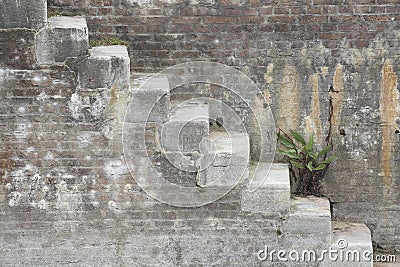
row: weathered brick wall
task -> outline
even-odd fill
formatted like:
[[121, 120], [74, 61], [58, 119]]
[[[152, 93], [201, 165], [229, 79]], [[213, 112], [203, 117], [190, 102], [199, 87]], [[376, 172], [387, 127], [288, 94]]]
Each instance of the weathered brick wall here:
[[202, 59], [216, 61], [236, 67], [248, 74], [264, 91], [271, 101], [277, 125], [285, 129], [294, 128], [307, 132], [315, 132], [318, 142], [323, 142], [329, 127], [329, 99], [332, 99], [333, 113], [331, 121], [335, 151], [339, 159], [332, 167], [324, 183], [324, 189], [334, 204], [333, 208], [336, 218], [365, 222], [371, 228], [376, 245], [392, 250], [400, 251], [399, 227], [397, 222], [400, 218], [399, 161], [400, 136], [398, 130], [400, 108], [398, 95], [399, 51], [400, 3], [396, 0], [313, 0], [291, 1], [258, 0], [238, 1], [211, 0], [207, 1], [159, 1], [110, 0], [86, 1], [52, 0], [49, 4], [49, 10], [83, 15], [87, 18], [91, 38], [98, 38], [116, 36], [129, 42], [132, 71], [153, 71], [185, 61]]
[[34, 52], [34, 41], [35, 31], [27, 29], [25, 30], [4, 29], [0, 31], [0, 67], [3, 68], [7, 67], [17, 69], [31, 69], [35, 63]]
[[130, 92], [114, 85], [109, 89], [91, 89], [79, 88], [76, 74], [68, 66], [39, 66], [31, 70], [1, 69], [0, 74], [0, 138], [1, 142], [0, 153], [1, 182], [0, 187], [0, 265], [81, 265], [85, 266], [102, 265], [153, 266], [182, 266], [211, 264], [237, 266], [260, 264], [255, 254], [267, 244], [277, 247], [288, 241], [278, 242], [280, 221], [270, 216], [243, 213], [240, 208], [240, 186], [217, 202], [198, 208], [179, 208], [161, 203], [149, 197], [138, 186], [128, 171], [123, 158], [121, 132], [124, 113]]
[[377, 35], [387, 34], [388, 29], [398, 27], [400, 4], [395, 0], [353, 0], [349, 1], [321, 0], [278, 1], [266, 0], [222, 1], [218, 0], [180, 1], [161, 1], [112, 0], [86, 1], [53, 0], [49, 2], [49, 10], [75, 14], [84, 14], [88, 20], [90, 32], [93, 38], [105, 36], [117, 36], [129, 42], [133, 70], [152, 70], [175, 64], [186, 60], [199, 59], [210, 59], [236, 66], [252, 66], [265, 67], [269, 49], [288, 49], [297, 50], [308, 47], [308, 42], [321, 42], [323, 46], [333, 51], [343, 48], [367, 48]]

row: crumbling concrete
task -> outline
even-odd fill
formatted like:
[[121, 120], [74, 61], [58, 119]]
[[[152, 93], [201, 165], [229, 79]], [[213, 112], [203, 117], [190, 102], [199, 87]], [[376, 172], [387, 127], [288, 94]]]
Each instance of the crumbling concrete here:
[[36, 57], [38, 64], [45, 64], [64, 63], [69, 58], [76, 58], [86, 56], [88, 52], [89, 40], [89, 35], [86, 20], [82, 17], [50, 17], [47, 26], [43, 28], [37, 33], [36, 40]]

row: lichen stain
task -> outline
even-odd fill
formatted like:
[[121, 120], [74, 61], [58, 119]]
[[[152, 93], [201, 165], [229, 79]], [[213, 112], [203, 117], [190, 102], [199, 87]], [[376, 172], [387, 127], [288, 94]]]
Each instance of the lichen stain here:
[[265, 101], [268, 103], [266, 104], [271, 104], [272, 102], [272, 97], [270, 91], [267, 89], [265, 89], [264, 91]]
[[329, 70], [329, 68], [327, 67], [321, 67], [321, 72], [324, 77], [328, 74]]
[[310, 115], [306, 117], [306, 124], [307, 132], [311, 133], [312, 132], [314, 133], [315, 139], [316, 140], [318, 144], [320, 144], [322, 140], [322, 125], [320, 115], [319, 91], [319, 74], [315, 74], [311, 76], [311, 81], [313, 90], [312, 92], [311, 113]]
[[396, 74], [394, 71], [390, 60], [386, 60], [383, 67], [380, 88], [380, 106], [381, 120], [383, 125], [382, 132], [381, 162], [381, 168], [384, 181], [387, 186], [390, 186], [392, 182], [391, 158], [392, 154], [391, 148], [394, 141], [394, 132], [397, 126], [396, 121], [396, 111], [398, 108], [399, 97], [398, 93], [397, 88], [398, 83]]
[[272, 63], [270, 63], [267, 68], [267, 72], [265, 73], [264, 78], [267, 84], [268, 84], [272, 83], [273, 79], [273, 74], [274, 64]]
[[114, 110], [117, 103], [118, 98], [117, 91], [117, 87], [115, 86], [113, 86], [110, 91], [110, 98], [109, 103], [108, 107], [109, 105], [110, 110]]
[[343, 66], [339, 64], [336, 67], [333, 78], [333, 92], [330, 92], [329, 95], [332, 101], [332, 117], [331, 119], [332, 129], [337, 132], [339, 131], [339, 126], [341, 122], [341, 111], [343, 103], [344, 85]]
[[279, 100], [278, 125], [284, 130], [293, 129], [297, 129], [299, 125], [300, 117], [300, 111], [299, 98], [300, 100], [299, 91], [299, 81], [298, 74], [295, 68], [291, 66], [285, 66], [282, 73], [283, 78], [279, 90]]
[[357, 68], [362, 67], [365, 61], [365, 55], [363, 55], [363, 52], [356, 49], [357, 50], [352, 50], [351, 57], [351, 64]]

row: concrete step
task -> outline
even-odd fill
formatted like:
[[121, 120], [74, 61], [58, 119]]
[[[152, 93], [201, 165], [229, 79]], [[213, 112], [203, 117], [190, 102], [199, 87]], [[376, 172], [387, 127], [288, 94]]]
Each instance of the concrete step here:
[[328, 199], [319, 197], [309, 196], [307, 197], [295, 197], [290, 200], [290, 211], [288, 217], [282, 222], [281, 229], [281, 237], [280, 241], [284, 248], [285, 247], [290, 246], [301, 251], [305, 249], [319, 251], [326, 249], [331, 245], [331, 219], [330, 204]]
[[160, 124], [167, 121], [170, 110], [170, 92], [169, 83], [167, 78], [162, 76], [157, 76], [151, 77], [145, 76], [141, 79], [136, 76], [131, 78], [132, 95], [125, 119], [125, 123], [133, 123], [154, 122]]
[[88, 40], [89, 42], [88, 26], [84, 17], [63, 17], [49, 17], [47, 26], [41, 29], [36, 36], [36, 57], [38, 64], [48, 64], [63, 63], [66, 59], [87, 56], [89, 45]]
[[161, 148], [166, 151], [189, 152], [200, 151], [200, 145], [203, 140], [209, 136], [209, 125], [208, 106], [206, 102], [193, 100], [194, 101], [186, 101], [179, 105], [170, 112], [168, 121], [163, 124], [161, 128]]
[[261, 185], [255, 190], [251, 186], [243, 189], [241, 196], [241, 206], [243, 211], [269, 214], [280, 217], [288, 214], [290, 206], [290, 183], [288, 166], [285, 164], [271, 164], [264, 162], [259, 162], [258, 165], [254, 165], [250, 166], [250, 172], [249, 177], [258, 184]]
[[92, 89], [105, 88], [111, 90], [115, 89], [118, 90], [128, 90], [130, 85], [130, 60], [126, 46], [114, 45], [116, 46], [104, 46], [94, 47], [89, 50], [89, 56], [84, 60], [77, 62], [72, 62], [70, 67], [78, 73], [79, 88], [84, 89]]
[[369, 228], [363, 224], [340, 222], [332, 222], [332, 243], [331, 248], [338, 251], [338, 259], [333, 260], [331, 259], [327, 259], [328, 264], [325, 266], [334, 267], [344, 267], [348, 266], [355, 267], [373, 267], [373, 249], [371, 239], [371, 234]]
[[[169, 102], [169, 91], [163, 96], [166, 99], [158, 101], [154, 98], [161, 96], [162, 91], [157, 90], [153, 90], [153, 85], [146, 88], [142, 86], [139, 90], [144, 93], [153, 93], [153, 102], [160, 107], [155, 109], [151, 106], [146, 107], [147, 111], [153, 109], [152, 116], [148, 117], [155, 120], [159, 124], [158, 136], [158, 140], [155, 145], [157, 150], [160, 151], [160, 155], [153, 160], [158, 171], [163, 174], [163, 177], [170, 182], [181, 186], [192, 187], [197, 187], [196, 183], [196, 179], [198, 168], [197, 162], [200, 157], [200, 145], [205, 138], [208, 138], [209, 131], [208, 112], [208, 106], [206, 102], [193, 100], [185, 101], [168, 112], [165, 100]], [[152, 83], [157, 82], [162, 83], [162, 78], [157, 78], [156, 80], [152, 79], [148, 80]], [[167, 112], [158, 112], [162, 108]], [[167, 119], [165, 123], [161, 123], [163, 119]], [[164, 83], [168, 84], [166, 77]], [[139, 107], [142, 105], [137, 103]]]
[[69, 108], [72, 112], [72, 115], [75, 120], [90, 121], [107, 118], [108, 123], [103, 126], [104, 136], [110, 140], [121, 134], [125, 112], [125, 108], [128, 103], [129, 98], [130, 78], [130, 60], [126, 46], [102, 46], [100, 47], [95, 47], [89, 50], [90, 56], [82, 58], [67, 60], [65, 64], [76, 73], [78, 82], [75, 93], [73, 94], [69, 103]]
[[217, 186], [228, 186], [236, 183], [243, 179], [248, 179], [249, 147], [249, 137], [247, 134], [239, 133], [235, 133], [229, 137], [226, 133], [218, 132], [210, 133], [210, 137], [202, 154], [200, 161], [200, 171], [197, 177], [197, 185], [202, 187]]

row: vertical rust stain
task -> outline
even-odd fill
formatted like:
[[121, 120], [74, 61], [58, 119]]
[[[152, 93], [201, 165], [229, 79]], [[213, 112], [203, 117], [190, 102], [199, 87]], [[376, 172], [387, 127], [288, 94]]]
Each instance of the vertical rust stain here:
[[381, 166], [383, 178], [386, 185], [390, 186], [392, 182], [391, 157], [392, 152], [391, 150], [394, 139], [393, 134], [396, 128], [396, 111], [399, 99], [397, 88], [397, 77], [394, 71], [390, 60], [386, 60], [383, 67], [382, 74], [380, 89], [380, 108], [381, 120], [383, 125], [382, 132], [381, 162]]
[[272, 97], [270, 91], [268, 89], [264, 89], [264, 95], [267, 103], [270, 104], [272, 103]]
[[338, 131], [339, 126], [341, 122], [341, 112], [343, 101], [344, 80], [343, 73], [343, 66], [339, 64], [336, 67], [333, 78], [333, 92], [330, 92], [330, 97], [332, 100], [333, 113], [332, 114], [332, 128], [334, 131]]
[[293, 66], [285, 66], [282, 77], [283, 76], [280, 88], [279, 89], [279, 103], [278, 122], [278, 126], [285, 130], [293, 129], [297, 129], [299, 125], [300, 118], [299, 89], [299, 83], [298, 74]]
[[270, 63], [267, 68], [267, 72], [265, 73], [264, 78], [267, 84], [268, 84], [272, 83], [273, 79], [273, 74], [274, 64], [272, 63]]
[[319, 91], [319, 76], [318, 74], [314, 74], [311, 78], [312, 87], [313, 89], [312, 93], [311, 112], [309, 116], [307, 116], [306, 121], [307, 131], [310, 132], [314, 132], [315, 137], [316, 141], [320, 144], [322, 140], [322, 124], [320, 116], [320, 112]]
[[[275, 64], [271, 63], [269, 65], [268, 63], [267, 71], [264, 75], [264, 78], [267, 85], [272, 83], [273, 81], [273, 73], [274, 65]], [[264, 91], [264, 93], [267, 103], [270, 104], [272, 103], [272, 99], [271, 92], [266, 88]]]

